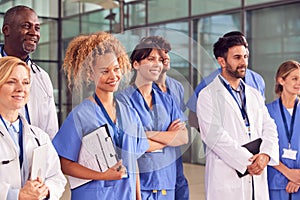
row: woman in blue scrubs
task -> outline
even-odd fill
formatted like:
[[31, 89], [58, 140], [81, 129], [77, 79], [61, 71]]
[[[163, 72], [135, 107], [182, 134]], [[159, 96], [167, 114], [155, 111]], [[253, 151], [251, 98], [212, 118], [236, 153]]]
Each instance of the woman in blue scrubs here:
[[[90, 179], [92, 181], [71, 189], [71, 196], [72, 200], [108, 199], [111, 200], [130, 200], [141, 199], [139, 188], [139, 181], [136, 176], [137, 168], [137, 158], [143, 154], [149, 147], [142, 125], [135, 110], [115, 100], [114, 93], [117, 89], [121, 79], [122, 75], [130, 66], [129, 60], [124, 48], [118, 40], [109, 33], [101, 32], [89, 35], [77, 37], [69, 44], [63, 66], [71, 85], [77, 90], [84, 85], [94, 81], [95, 87], [94, 93], [83, 101], [71, 111], [53, 140], [53, 143], [60, 157], [63, 172], [69, 176], [81, 179]], [[104, 124], [108, 125], [107, 126], [115, 148], [122, 160], [112, 167], [103, 172], [91, 169], [84, 165], [78, 163], [79, 156], [82, 145], [82, 138]], [[70, 179], [71, 188], [73, 184], [74, 179]]]
[[282, 63], [277, 71], [275, 91], [279, 98], [267, 105], [270, 114], [276, 124], [279, 138], [280, 156], [280, 163], [278, 166], [268, 167], [268, 180], [270, 195], [270, 200], [296, 200], [300, 199], [300, 154], [300, 106], [299, 102], [300, 86], [300, 64], [295, 61], [291, 60]]
[[128, 88], [116, 94], [116, 98], [122, 101], [132, 107], [136, 110], [142, 122], [150, 146], [146, 153], [138, 160], [140, 176], [142, 199], [153, 199], [158, 200], [162, 199], [175, 200], [176, 168], [176, 147], [188, 142], [187, 128], [185, 127], [184, 116], [180, 109], [169, 95], [165, 95], [162, 91], [153, 88], [153, 82], [158, 79], [163, 67], [163, 52], [159, 45], [154, 41], [148, 40], [145, 37], [135, 48], [130, 57], [132, 66], [134, 69], [133, 83]]

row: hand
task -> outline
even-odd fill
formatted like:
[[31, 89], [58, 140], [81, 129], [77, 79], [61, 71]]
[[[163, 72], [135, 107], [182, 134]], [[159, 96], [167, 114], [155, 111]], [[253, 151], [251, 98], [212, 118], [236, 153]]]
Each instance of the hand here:
[[122, 179], [122, 176], [126, 174], [126, 169], [123, 165], [122, 167], [122, 160], [121, 160], [112, 167], [108, 169], [104, 172], [106, 178], [102, 180], [118, 180]]
[[289, 181], [286, 187], [286, 192], [289, 193], [293, 193], [298, 192], [299, 188], [299, 184], [298, 186], [297, 184], [290, 181], [290, 183]]
[[42, 182], [41, 178], [37, 178], [37, 180], [29, 180], [25, 183], [24, 187], [20, 189], [19, 196], [19, 200], [41, 200], [46, 198], [49, 194], [49, 188]]
[[186, 125], [186, 124], [185, 122], [181, 122], [180, 119], [177, 119], [173, 121], [168, 128], [168, 131], [176, 131], [185, 129]]
[[253, 156], [248, 160], [253, 163], [252, 164], [248, 166], [247, 165], [247, 169], [250, 175], [260, 175], [263, 171], [264, 169], [267, 165], [270, 159], [270, 157], [266, 154], [257, 154]]

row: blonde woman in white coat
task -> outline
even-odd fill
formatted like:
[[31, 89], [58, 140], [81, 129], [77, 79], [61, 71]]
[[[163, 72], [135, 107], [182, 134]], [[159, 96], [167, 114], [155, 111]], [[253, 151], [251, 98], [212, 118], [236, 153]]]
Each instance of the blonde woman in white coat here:
[[[26, 63], [15, 57], [7, 56], [0, 59], [0, 147], [0, 199], [13, 200], [19, 200], [28, 199], [32, 200], [49, 199], [58, 200], [63, 193], [66, 182], [64, 175], [62, 174], [58, 156], [47, 134], [40, 129], [36, 127], [29, 125], [26, 119], [19, 113], [19, 109], [25, 105], [28, 100], [30, 85], [30, 69]], [[45, 178], [43, 181], [41, 177], [32, 180], [30, 172], [31, 171], [33, 150], [42, 145], [47, 145], [47, 152], [44, 156], [47, 158]]]
[[[206, 165], [205, 178], [206, 200], [221, 200], [225, 199], [236, 200], [265, 200], [269, 199], [267, 176], [267, 165], [278, 165], [279, 161], [278, 146], [278, 140], [276, 126], [269, 114], [265, 105], [263, 98], [259, 92], [253, 88], [245, 84], [242, 79], [245, 75], [248, 64], [248, 52], [243, 40], [237, 36], [218, 38], [220, 39], [214, 45], [214, 53], [223, 71], [205, 88], [199, 94], [197, 105], [197, 112], [199, 123], [201, 137], [207, 146], [206, 151]], [[243, 145], [259, 138], [263, 139], [259, 149], [258, 153], [254, 155], [241, 145]], [[239, 178], [237, 171], [243, 174], [247, 171], [249, 174]]]

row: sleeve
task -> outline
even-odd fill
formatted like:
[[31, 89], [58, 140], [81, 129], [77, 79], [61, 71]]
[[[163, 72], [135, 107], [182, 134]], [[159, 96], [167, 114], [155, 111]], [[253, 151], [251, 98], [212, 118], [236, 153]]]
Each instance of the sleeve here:
[[192, 95], [189, 99], [186, 105], [186, 107], [187, 107], [192, 111], [195, 113], [196, 113], [196, 109], [197, 99], [200, 92], [205, 86], [206, 88], [206, 84], [205, 81], [201, 81], [200, 84], [198, 84], [194, 91]]
[[136, 123], [137, 129], [137, 150], [136, 154], [137, 158], [141, 157], [146, 151], [147, 149], [148, 151], [149, 145], [148, 140], [146, 135], [141, 121], [137, 113], [134, 110], [134, 116]]
[[175, 119], [180, 119], [181, 122], [183, 122], [187, 121], [187, 118], [180, 108], [176, 105], [176, 103], [173, 99], [169, 98], [170, 102], [170, 108], [168, 108], [172, 110], [171, 117], [172, 121], [177, 120]]
[[184, 112], [186, 110], [186, 106], [184, 100], [184, 89], [182, 85], [180, 85], [179, 88], [179, 92], [180, 96], [179, 97], [180, 105], [180, 109]]
[[9, 192], [10, 188], [10, 184], [0, 181], [0, 192], [1, 190], [0, 195], [0, 199], [4, 199], [5, 200], [5, 199], [10, 200], [8, 197], [8, 195], [10, 191]]
[[80, 151], [82, 140], [82, 131], [81, 122], [76, 122], [74, 118], [74, 114], [72, 111], [65, 120], [60, 129], [52, 141], [53, 144], [56, 150], [59, 155], [60, 156], [73, 161], [77, 162], [79, 153]]
[[53, 87], [51, 80], [47, 72], [40, 68], [40, 72], [33, 74], [34, 78], [34, 82], [31, 86], [31, 96], [35, 96], [33, 97], [37, 99], [29, 100], [31, 104], [29, 108], [31, 114], [30, 118], [32, 121], [32, 125], [39, 127], [49, 135], [51, 140], [53, 139], [59, 128], [56, 108], [54, 96]]
[[210, 150], [215, 154], [232, 168], [237, 170], [242, 173], [246, 172], [247, 166], [252, 163], [247, 160], [253, 155], [245, 148], [241, 147], [238, 143], [223, 126], [223, 122], [226, 111], [219, 103], [218, 98], [213, 98], [212, 94], [216, 92], [210, 88], [205, 88], [205, 90], [201, 91], [198, 98], [197, 105], [197, 113], [199, 125], [200, 130], [201, 138]]
[[212, 82], [217, 75], [221, 72], [221, 68], [218, 68], [202, 80], [196, 87], [194, 91], [194, 92], [190, 98], [187, 103], [187, 107], [192, 111], [193, 111], [195, 114], [197, 110], [196, 106], [197, 104], [197, 100], [200, 92], [208, 85]]
[[19, 189], [15, 189], [9, 188], [6, 200], [17, 200], [19, 195], [19, 191], [21, 191]]
[[48, 187], [50, 192], [50, 196], [49, 200], [59, 200], [59, 199], [62, 195], [65, 189], [65, 186], [67, 182], [65, 177], [61, 170], [61, 167], [59, 157], [48, 135], [43, 131], [35, 127], [31, 127], [35, 129], [34, 133], [39, 133], [39, 141], [42, 141], [41, 145], [42, 144], [47, 144], [48, 149], [47, 162], [47, 168], [45, 178], [45, 183]]
[[59, 128], [58, 123], [57, 113], [56, 108], [54, 97], [53, 86], [50, 78], [48, 74], [46, 73], [44, 78], [47, 83], [46, 84], [48, 88], [49, 97], [48, 100], [48, 106], [46, 110], [48, 110], [48, 116], [45, 121], [47, 122], [45, 132], [49, 135], [51, 140], [53, 139]]
[[270, 115], [267, 108], [263, 103], [264, 101], [261, 96], [262, 108], [263, 116], [262, 135], [262, 139], [263, 141], [261, 145], [260, 152], [260, 153], [264, 153], [270, 156], [270, 160], [269, 165], [273, 166], [279, 164], [279, 142], [277, 130], [277, 127], [273, 119]]

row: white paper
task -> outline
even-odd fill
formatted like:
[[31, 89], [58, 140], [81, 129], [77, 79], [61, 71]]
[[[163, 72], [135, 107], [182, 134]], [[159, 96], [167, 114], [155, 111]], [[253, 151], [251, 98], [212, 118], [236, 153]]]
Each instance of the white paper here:
[[43, 182], [45, 179], [46, 171], [47, 167], [48, 151], [48, 144], [44, 144], [44, 145], [38, 147], [33, 150], [32, 162], [31, 175], [31, 180], [36, 180], [38, 176], [39, 177], [42, 178]]
[[[107, 132], [105, 126], [98, 127], [99, 128], [83, 137], [81, 149], [79, 154], [78, 163], [90, 169], [101, 172], [105, 171], [109, 168], [115, 165], [118, 161], [117, 155], [111, 138]], [[72, 189], [91, 181], [91, 180], [75, 178], [76, 177], [69, 176], [69, 180], [71, 188]]]

